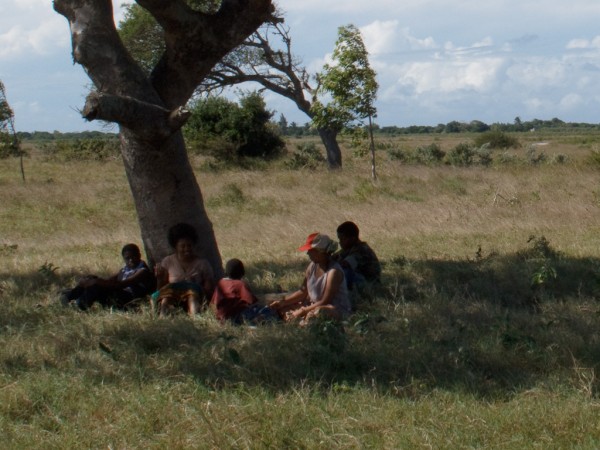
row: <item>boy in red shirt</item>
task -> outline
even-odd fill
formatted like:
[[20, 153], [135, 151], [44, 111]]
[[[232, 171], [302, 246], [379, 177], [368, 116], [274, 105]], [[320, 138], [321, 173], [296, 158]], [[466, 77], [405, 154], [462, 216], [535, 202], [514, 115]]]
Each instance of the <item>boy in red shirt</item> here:
[[257, 303], [257, 299], [250, 289], [247, 283], [242, 279], [245, 274], [245, 269], [243, 263], [238, 259], [232, 259], [226, 262], [225, 271], [225, 277], [219, 280], [212, 296], [211, 305], [217, 317], [220, 321], [230, 320], [238, 324], [242, 323], [244, 318], [243, 313], [253, 304]]

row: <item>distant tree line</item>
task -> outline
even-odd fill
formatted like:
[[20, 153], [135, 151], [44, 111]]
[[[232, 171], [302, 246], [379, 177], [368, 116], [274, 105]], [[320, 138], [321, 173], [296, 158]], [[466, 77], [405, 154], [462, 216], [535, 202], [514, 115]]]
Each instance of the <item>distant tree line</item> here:
[[517, 116], [513, 123], [496, 123], [489, 125], [479, 120], [475, 120], [468, 122], [451, 121], [446, 124], [439, 124], [435, 126], [422, 126], [414, 125], [406, 127], [388, 126], [380, 127], [375, 131], [379, 134], [390, 135], [415, 134], [446, 133], [482, 133], [493, 129], [504, 132], [516, 132], [533, 131], [542, 129], [546, 130], [551, 129], [557, 130], [574, 129], [600, 129], [600, 124], [578, 123], [569, 123], [556, 118], [549, 120], [534, 119], [530, 121], [523, 121]]
[[[513, 123], [495, 123], [490, 125], [478, 120], [467, 122], [452, 121], [445, 124], [439, 124], [434, 126], [418, 125], [413, 125], [405, 127], [393, 126], [379, 126], [374, 123], [374, 130], [376, 134], [390, 136], [412, 134], [450, 133], [482, 133], [492, 129], [505, 132], [520, 132], [540, 130], [554, 130], [558, 131], [571, 129], [592, 130], [600, 130], [600, 124], [577, 122], [565, 122], [557, 118], [546, 120], [534, 119], [530, 121], [522, 121], [517, 117]], [[35, 131], [33, 132], [17, 132], [19, 140], [24, 141], [82, 140], [87, 139], [103, 139], [112, 138], [117, 139], [117, 134], [98, 131], [66, 132], [58, 132]], [[318, 136], [317, 130], [310, 126], [310, 123], [299, 124], [295, 122], [288, 122], [282, 113], [278, 120], [271, 123], [282, 136], [291, 137]]]

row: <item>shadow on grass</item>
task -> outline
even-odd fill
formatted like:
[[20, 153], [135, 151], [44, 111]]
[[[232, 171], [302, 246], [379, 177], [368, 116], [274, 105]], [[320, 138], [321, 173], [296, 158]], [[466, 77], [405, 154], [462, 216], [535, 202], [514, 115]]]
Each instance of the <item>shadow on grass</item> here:
[[[383, 286], [357, 298], [357, 311], [343, 326], [322, 321], [305, 328], [279, 324], [256, 327], [221, 325], [208, 312], [192, 320], [184, 316], [167, 319], [154, 319], [147, 310], [140, 314], [78, 314], [52, 305], [41, 309], [31, 295], [43, 295], [61, 279], [44, 284], [39, 273], [17, 279], [0, 273], [1, 298], [5, 314], [0, 315], [0, 339], [6, 349], [0, 362], [0, 368], [11, 373], [52, 368], [63, 371], [81, 371], [99, 382], [119, 384], [124, 378], [143, 382], [191, 377], [199, 383], [217, 389], [240, 385], [255, 386], [275, 392], [287, 391], [307, 382], [330, 390], [361, 385], [399, 396], [415, 397], [436, 388], [459, 390], [485, 397], [505, 397], [552, 380], [577, 384], [578, 367], [600, 369], [599, 307], [596, 300], [600, 284], [600, 258], [570, 258], [553, 251], [545, 240], [537, 239], [527, 249], [510, 255], [489, 255], [461, 261], [396, 259], [385, 264]], [[285, 273], [304, 269], [304, 263], [278, 264], [262, 262], [249, 269], [249, 274]], [[44, 359], [35, 352], [20, 348], [11, 339], [26, 339], [36, 348], [44, 348]]]

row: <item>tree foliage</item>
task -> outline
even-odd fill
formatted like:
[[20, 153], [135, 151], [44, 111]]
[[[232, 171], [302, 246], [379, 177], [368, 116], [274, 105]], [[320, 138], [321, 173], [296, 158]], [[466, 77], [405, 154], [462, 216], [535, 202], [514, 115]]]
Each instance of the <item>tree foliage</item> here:
[[19, 156], [20, 152], [18, 140], [14, 127], [14, 113], [7, 100], [6, 95], [5, 87], [2, 81], [0, 81], [0, 158], [6, 158], [10, 156]]
[[[371, 151], [372, 161], [372, 174], [373, 180], [377, 178], [375, 167], [375, 147], [373, 135], [373, 119], [376, 115], [376, 109], [374, 105], [378, 88], [375, 71], [370, 67], [367, 51], [360, 32], [356, 26], [351, 24], [338, 28], [338, 37], [333, 53], [331, 63], [325, 65], [323, 70], [317, 77], [318, 85], [312, 108], [314, 115], [313, 120], [317, 125], [327, 123], [341, 129], [355, 122], [368, 119], [369, 146]], [[323, 103], [323, 98], [328, 98], [327, 102]]]
[[376, 116], [376, 109], [374, 105], [378, 88], [375, 71], [370, 67], [367, 50], [364, 45], [360, 32], [357, 27], [351, 24], [339, 28], [337, 41], [332, 56], [332, 62], [325, 65], [323, 70], [317, 77], [318, 82], [317, 93], [320, 97], [315, 99], [312, 109], [315, 114], [314, 120], [316, 124], [323, 123], [336, 124], [340, 130], [353, 122]]
[[230, 160], [241, 157], [254, 157], [271, 158], [281, 154], [285, 144], [279, 135], [274, 125], [270, 123], [273, 113], [267, 110], [261, 94], [256, 92], [252, 92], [242, 95], [239, 105], [222, 97], [209, 96], [195, 100], [191, 105], [192, 114], [184, 129], [184, 134], [189, 144], [191, 149], [204, 153], [208, 153], [218, 159]]

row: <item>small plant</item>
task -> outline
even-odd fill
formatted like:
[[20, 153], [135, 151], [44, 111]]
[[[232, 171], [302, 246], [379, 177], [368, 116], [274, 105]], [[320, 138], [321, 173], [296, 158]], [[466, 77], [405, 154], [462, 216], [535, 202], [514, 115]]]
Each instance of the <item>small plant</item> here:
[[564, 154], [557, 154], [553, 155], [550, 161], [551, 164], [566, 164], [569, 160], [568, 156]]
[[545, 285], [552, 280], [555, 280], [557, 277], [557, 273], [555, 268], [545, 263], [538, 270], [534, 272], [531, 278], [531, 286], [540, 286]]
[[533, 165], [537, 165], [546, 161], [547, 158], [545, 153], [542, 151], [538, 153], [537, 150], [536, 146], [532, 145], [530, 145], [527, 149], [526, 155], [526, 159], [529, 164]]
[[314, 170], [323, 164], [326, 160], [319, 150], [314, 142], [309, 142], [297, 145], [297, 150], [285, 164], [288, 168], [293, 170], [306, 169]]

